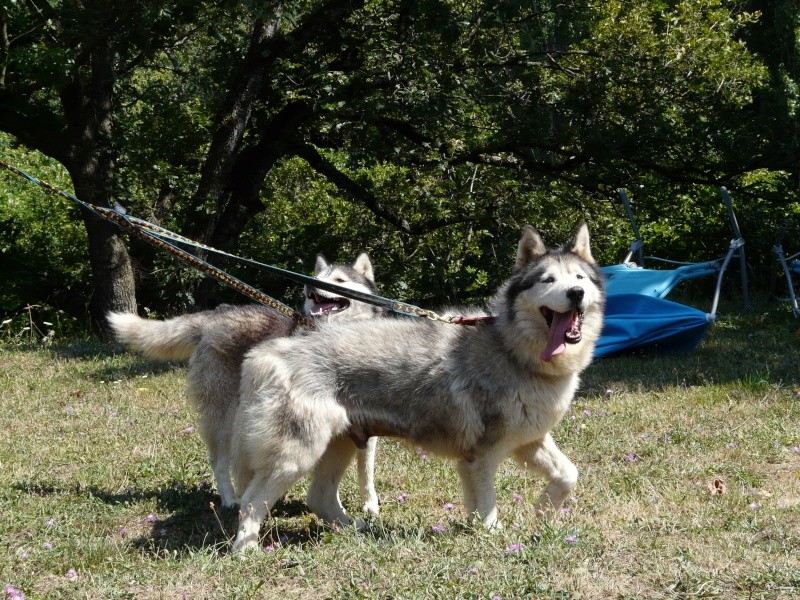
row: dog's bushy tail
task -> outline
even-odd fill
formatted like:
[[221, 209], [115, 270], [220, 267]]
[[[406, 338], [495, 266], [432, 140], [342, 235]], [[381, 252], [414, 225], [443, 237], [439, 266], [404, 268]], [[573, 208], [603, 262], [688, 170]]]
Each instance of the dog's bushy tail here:
[[203, 329], [203, 319], [197, 314], [185, 315], [166, 320], [144, 319], [133, 313], [122, 313], [112, 312], [107, 315], [108, 321], [120, 342], [152, 358], [163, 360], [184, 360], [189, 358], [202, 337]]

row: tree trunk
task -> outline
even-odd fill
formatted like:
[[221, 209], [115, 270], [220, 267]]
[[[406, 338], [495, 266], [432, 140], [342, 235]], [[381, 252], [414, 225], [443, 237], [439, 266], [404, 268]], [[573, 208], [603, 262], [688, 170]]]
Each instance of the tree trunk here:
[[[278, 2], [271, 20], [258, 19], [254, 25], [249, 48], [243, 62], [239, 77], [234, 79], [224, 105], [217, 118], [218, 125], [213, 134], [209, 150], [201, 170], [200, 180], [190, 206], [197, 212], [197, 217], [189, 222], [184, 231], [187, 236], [208, 243], [214, 236], [214, 232], [229, 196], [229, 179], [256, 101], [261, 91], [267, 66], [262, 56], [268, 44], [277, 33], [281, 17], [281, 6]], [[212, 215], [205, 215], [198, 207], [211, 200], [216, 207]]]
[[[252, 112], [262, 93], [265, 79], [270, 69], [280, 56], [298, 54], [309, 44], [337, 34], [339, 23], [363, 5], [363, 0], [329, 0], [319, 6], [287, 37], [282, 36], [279, 29], [282, 16], [282, 1], [273, 2], [271, 17], [254, 22], [249, 47], [238, 75], [233, 81], [224, 104], [217, 118], [218, 126], [215, 131], [201, 173], [200, 181], [189, 207], [198, 217], [191, 220], [183, 230], [184, 235], [226, 250], [233, 250], [239, 235], [249, 219], [264, 208], [257, 196], [267, 172], [286, 150], [281, 144], [296, 136], [296, 129], [311, 116], [311, 108], [302, 103], [288, 103], [260, 136], [260, 142], [254, 147], [244, 148], [245, 133], [250, 123]], [[205, 279], [199, 282], [193, 293], [196, 306], [206, 308], [211, 305], [211, 293], [216, 284]], [[213, 202], [215, 208], [210, 216], [199, 208]]]
[[[77, 197], [89, 203], [101, 206], [114, 206], [113, 196], [115, 172], [114, 151], [112, 142], [114, 73], [112, 48], [109, 41], [105, 40], [92, 49], [89, 58], [89, 75], [85, 79], [77, 74], [60, 93], [68, 130], [69, 148], [66, 166], [72, 178]], [[136, 312], [134, 276], [129, 255], [118, 228], [88, 211], [84, 211], [84, 222], [87, 230], [90, 262], [94, 289], [88, 306], [92, 330], [106, 338], [109, 334], [106, 314], [110, 311]]]
[[110, 311], [121, 312], [136, 312], [135, 284], [132, 266], [126, 246], [116, 226], [108, 223], [92, 214], [84, 214], [84, 220], [88, 235], [89, 257], [94, 284], [92, 296], [89, 303], [89, 310], [92, 328], [103, 337], [108, 337], [110, 333], [105, 315]]

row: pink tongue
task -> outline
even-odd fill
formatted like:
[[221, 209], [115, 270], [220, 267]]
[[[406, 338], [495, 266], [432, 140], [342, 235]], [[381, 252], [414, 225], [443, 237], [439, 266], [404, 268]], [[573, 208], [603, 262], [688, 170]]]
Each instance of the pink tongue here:
[[310, 316], [321, 316], [333, 311], [337, 305], [334, 303], [320, 303], [313, 306], [310, 312]]
[[549, 362], [553, 357], [562, 353], [566, 350], [565, 337], [567, 330], [571, 327], [573, 319], [573, 312], [560, 313], [553, 312], [553, 319], [551, 324], [549, 337], [547, 346], [540, 356], [540, 359], [545, 362]]

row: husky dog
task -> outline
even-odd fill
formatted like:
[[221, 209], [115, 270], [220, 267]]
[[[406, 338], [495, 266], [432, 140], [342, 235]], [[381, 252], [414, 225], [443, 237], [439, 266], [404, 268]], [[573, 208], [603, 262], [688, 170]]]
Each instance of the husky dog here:
[[557, 447], [550, 433], [568, 409], [579, 382], [579, 373], [589, 365], [602, 327], [604, 303], [603, 280], [591, 253], [588, 228], [583, 223], [566, 246], [550, 250], [531, 226], [524, 228], [511, 277], [501, 286], [492, 303], [494, 319], [471, 327], [407, 318], [326, 326], [312, 336], [274, 339], [255, 346], [245, 357], [242, 369], [241, 396], [234, 427], [234, 483], [241, 496], [240, 528], [233, 547], [235, 552], [257, 546], [260, 524], [276, 501], [303, 475], [313, 471], [307, 506], [325, 521], [350, 523], [337, 494], [338, 484], [357, 447], [362, 447], [371, 436], [398, 436], [414, 446], [455, 460], [461, 481], [465, 508], [471, 519], [476, 512], [486, 528], [499, 528], [493, 479], [500, 462], [509, 455], [549, 482], [536, 505], [539, 515], [558, 509], [577, 482], [577, 468]]
[[[230, 480], [230, 439], [239, 391], [240, 373], [243, 357], [248, 350], [265, 339], [291, 335], [297, 325], [292, 320], [266, 307], [255, 305], [222, 305], [216, 309], [185, 315], [162, 321], [144, 319], [131, 313], [109, 313], [108, 319], [119, 340], [150, 357], [163, 360], [183, 360], [189, 358], [188, 393], [190, 404], [199, 414], [199, 431], [207, 447], [210, 461], [223, 506], [231, 507], [239, 503]], [[370, 319], [382, 313], [381, 309], [307, 286], [305, 290], [304, 313], [312, 318], [315, 326], [321, 323]], [[317, 279], [337, 283], [345, 287], [369, 293], [376, 293], [372, 263], [367, 253], [362, 253], [352, 266], [328, 263], [322, 255], [317, 256], [314, 275]], [[364, 511], [377, 514], [379, 509], [373, 478], [377, 438], [372, 438], [363, 452], [359, 453], [358, 468]]]

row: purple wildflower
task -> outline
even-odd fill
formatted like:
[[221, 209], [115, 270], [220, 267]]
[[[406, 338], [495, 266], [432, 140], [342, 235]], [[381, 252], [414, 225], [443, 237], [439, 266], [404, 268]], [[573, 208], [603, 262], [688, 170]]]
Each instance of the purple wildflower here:
[[432, 527], [432, 531], [435, 533], [442, 533], [445, 529], [445, 527], [441, 524], [437, 524]]
[[6, 596], [8, 600], [25, 600], [26, 598], [25, 594], [21, 591], [15, 588], [11, 584], [6, 584], [4, 589]]

